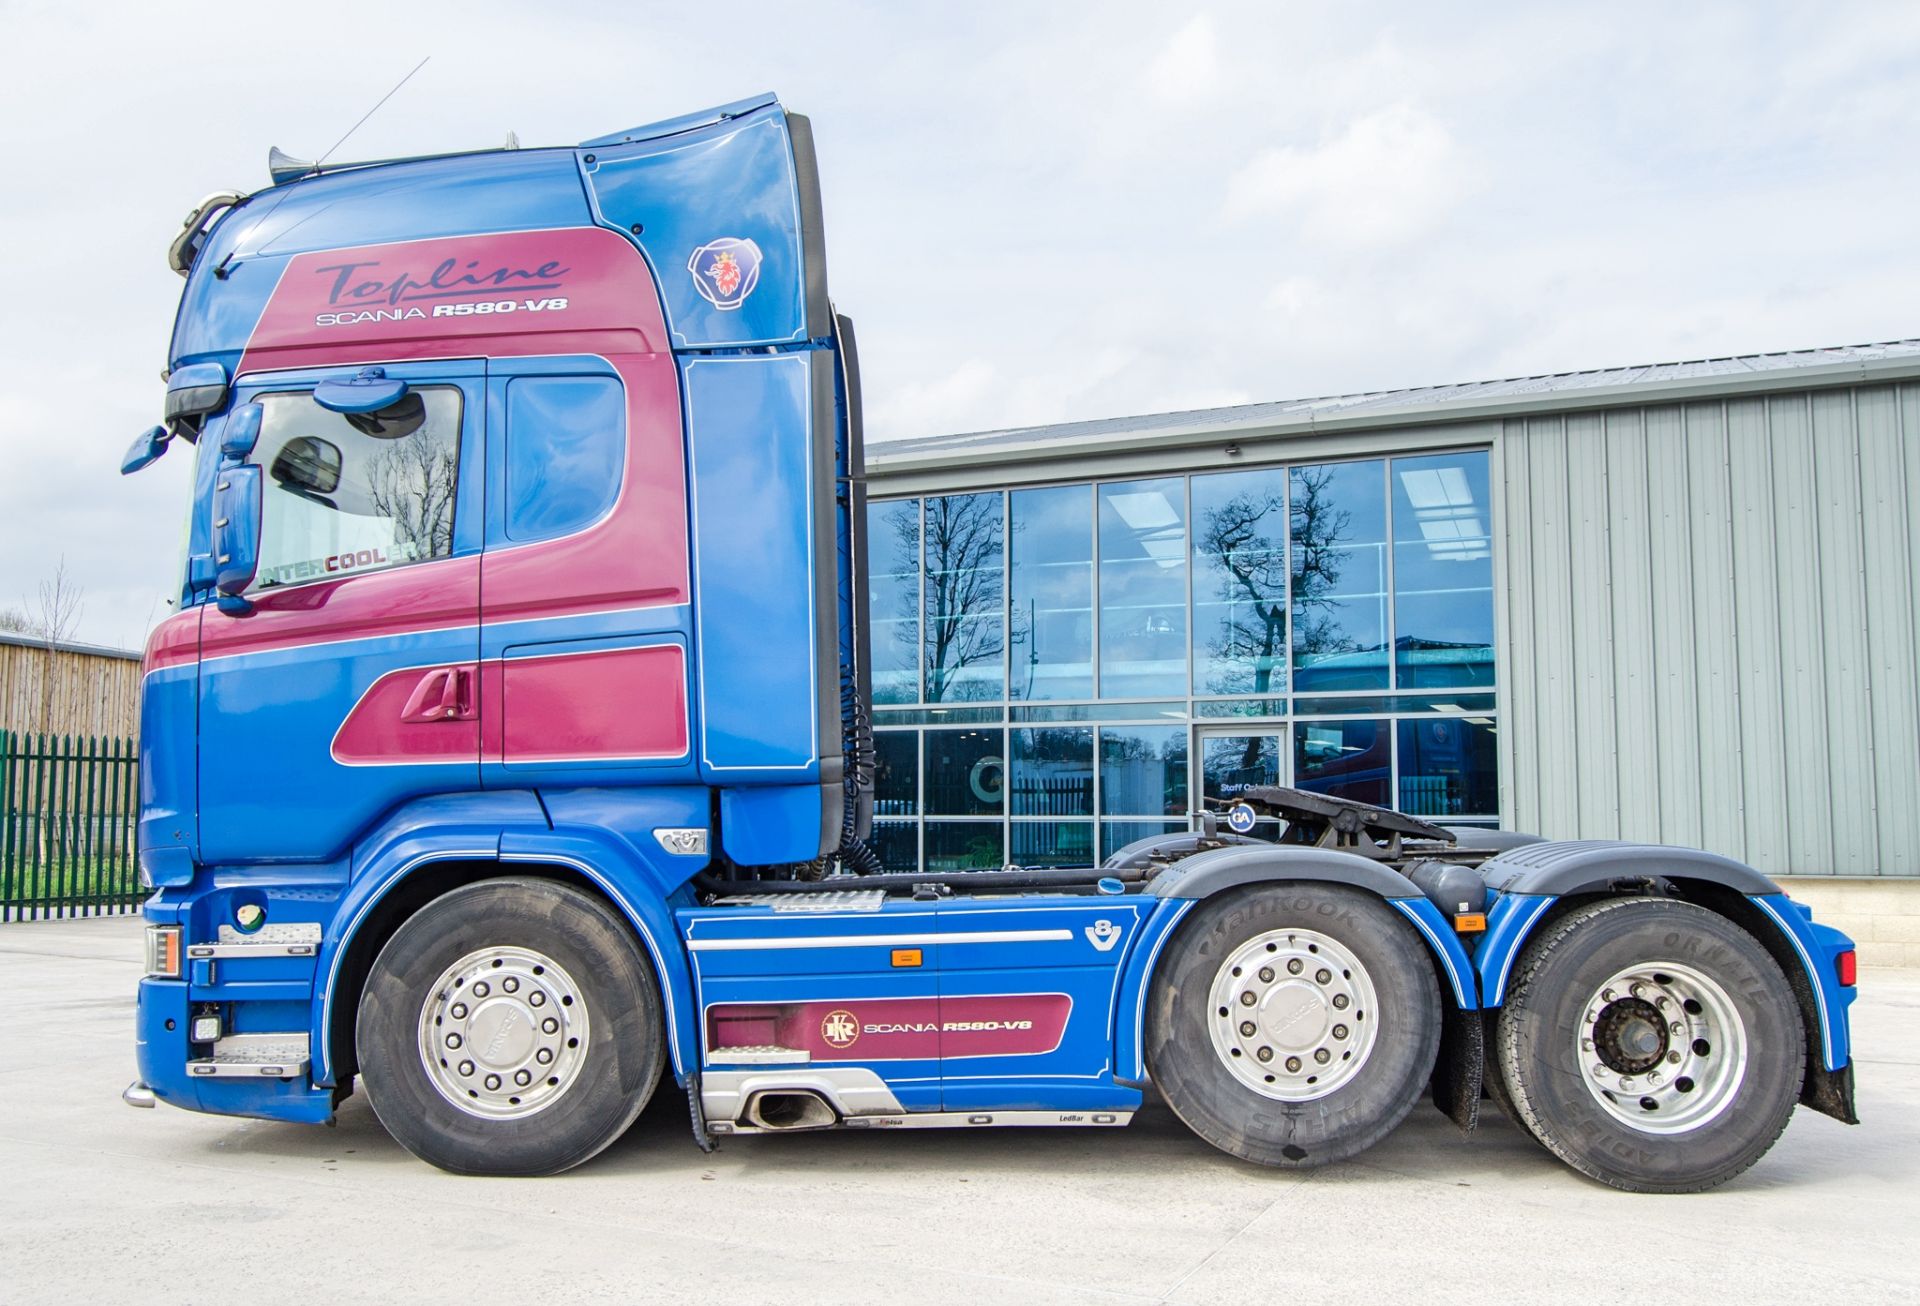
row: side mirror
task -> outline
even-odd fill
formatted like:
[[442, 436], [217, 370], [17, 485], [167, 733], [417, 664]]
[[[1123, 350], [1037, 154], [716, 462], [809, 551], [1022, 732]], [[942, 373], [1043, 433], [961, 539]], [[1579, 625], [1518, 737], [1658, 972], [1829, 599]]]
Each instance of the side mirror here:
[[224, 459], [234, 462], [244, 462], [251, 456], [261, 433], [264, 411], [259, 403], [250, 403], [235, 409], [229, 416], [221, 436], [221, 452]]
[[170, 426], [177, 421], [195, 423], [224, 405], [229, 393], [228, 376], [225, 368], [219, 363], [210, 362], [187, 365], [174, 369], [167, 379], [168, 389], [165, 405], [165, 419]]
[[253, 582], [258, 569], [262, 518], [263, 493], [262, 470], [255, 465], [224, 468], [218, 475], [213, 502], [215, 585], [221, 611], [238, 614], [251, 610], [251, 605], [240, 597]]
[[125, 454], [121, 466], [121, 475], [130, 475], [152, 464], [165, 453], [170, 434], [165, 426], [155, 426], [137, 437]]
[[351, 379], [330, 379], [319, 382], [313, 392], [314, 401], [327, 410], [343, 414], [363, 414], [376, 412], [394, 404], [409, 391], [405, 380], [387, 378], [382, 367], [365, 368]]

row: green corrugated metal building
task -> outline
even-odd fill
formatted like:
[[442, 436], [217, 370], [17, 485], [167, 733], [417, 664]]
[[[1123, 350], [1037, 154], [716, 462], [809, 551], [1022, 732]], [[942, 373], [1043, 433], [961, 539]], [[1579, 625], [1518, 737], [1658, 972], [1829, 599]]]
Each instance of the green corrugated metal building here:
[[869, 451], [877, 716], [883, 732], [882, 840], [896, 864], [1069, 860], [1151, 829], [1183, 827], [1202, 799], [1257, 781], [1305, 784], [1460, 821], [1492, 821], [1557, 837], [1646, 839], [1705, 846], [1798, 881], [1864, 932], [1869, 957], [1920, 965], [1920, 769], [1920, 340], [1685, 362], [899, 441]]

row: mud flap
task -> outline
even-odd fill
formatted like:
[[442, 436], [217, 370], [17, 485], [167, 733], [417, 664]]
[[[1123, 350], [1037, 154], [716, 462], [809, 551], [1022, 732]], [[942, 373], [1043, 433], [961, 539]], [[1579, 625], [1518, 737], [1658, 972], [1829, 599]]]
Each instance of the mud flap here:
[[717, 1150], [717, 1144], [707, 1127], [701, 1093], [701, 1076], [696, 1072], [688, 1076], [687, 1089], [692, 1130], [695, 1142], [702, 1152], [710, 1154]]
[[1853, 1067], [1851, 1063], [1837, 1070], [1829, 1071], [1817, 1064], [1817, 1052], [1809, 1057], [1812, 1062], [1803, 1084], [1800, 1103], [1849, 1125], [1857, 1125], [1859, 1120], [1855, 1106]]
[[1449, 1006], [1444, 1011], [1441, 1041], [1430, 1084], [1433, 1104], [1457, 1125], [1463, 1134], [1470, 1135], [1476, 1128], [1479, 1116], [1485, 1066], [1485, 1039], [1483, 1017], [1480, 1011], [1465, 1011]]

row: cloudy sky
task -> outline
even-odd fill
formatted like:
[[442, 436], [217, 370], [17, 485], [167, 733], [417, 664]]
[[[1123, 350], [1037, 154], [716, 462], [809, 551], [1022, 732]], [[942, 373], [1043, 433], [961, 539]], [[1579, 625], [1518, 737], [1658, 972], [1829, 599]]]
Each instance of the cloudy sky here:
[[382, 3], [158, 5], [1, 2], [0, 254], [0, 607], [19, 605], [62, 558], [87, 592], [80, 637], [133, 647], [167, 610], [188, 462], [177, 455], [127, 481], [115, 469], [130, 437], [158, 418], [165, 345], [180, 284], [163, 259], [183, 213], [203, 192], [264, 186], [268, 146], [316, 156], [423, 56], [432, 61], [341, 150], [341, 159], [490, 146], [514, 129], [525, 144], [562, 144], [770, 89], [813, 118], [822, 161], [835, 298], [858, 320], [875, 439], [1569, 369], [1920, 335], [1920, 5], [1482, 4], [908, 4]]

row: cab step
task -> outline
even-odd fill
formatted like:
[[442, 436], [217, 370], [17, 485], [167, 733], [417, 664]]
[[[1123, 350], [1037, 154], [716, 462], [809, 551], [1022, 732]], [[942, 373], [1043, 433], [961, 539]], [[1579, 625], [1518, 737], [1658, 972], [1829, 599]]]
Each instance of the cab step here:
[[213, 1057], [188, 1061], [188, 1073], [195, 1077], [261, 1079], [305, 1079], [309, 1064], [309, 1041], [305, 1033], [258, 1033], [230, 1035], [213, 1043]]

